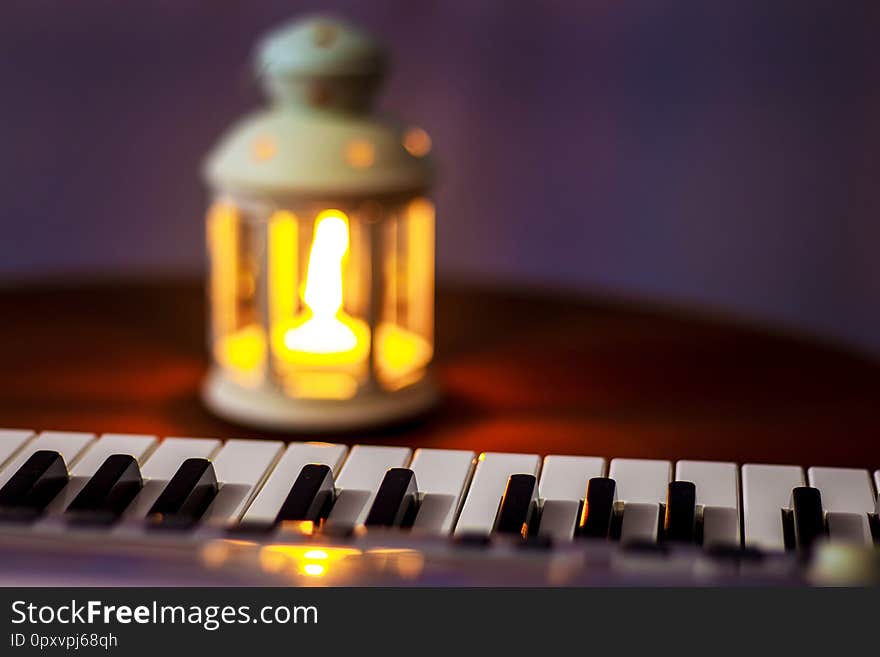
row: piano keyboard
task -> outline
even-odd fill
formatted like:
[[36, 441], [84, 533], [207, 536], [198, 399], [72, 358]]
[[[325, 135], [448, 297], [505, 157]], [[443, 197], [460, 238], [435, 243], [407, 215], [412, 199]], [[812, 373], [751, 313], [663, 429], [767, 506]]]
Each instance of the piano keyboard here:
[[[657, 572], [693, 577], [740, 577], [749, 572], [763, 579], [809, 577], [809, 567], [824, 568], [820, 555], [834, 549], [865, 556], [859, 563], [875, 566], [880, 533], [878, 520], [880, 473], [864, 469], [660, 460], [504, 453], [438, 449], [232, 439], [228, 440], [132, 435], [0, 430], [0, 534], [17, 540], [18, 550], [28, 550], [27, 538], [56, 553], [66, 545], [132, 546], [179, 545], [203, 555], [206, 546], [228, 545], [260, 548], [269, 545], [344, 546], [358, 554], [377, 549], [416, 550], [430, 562], [435, 558], [448, 579], [474, 568], [475, 554], [484, 555], [503, 584], [519, 583], [519, 574], [539, 572], [536, 583], [582, 583], [602, 572], [613, 582], [617, 575]], [[511, 566], [527, 559], [530, 567]]]

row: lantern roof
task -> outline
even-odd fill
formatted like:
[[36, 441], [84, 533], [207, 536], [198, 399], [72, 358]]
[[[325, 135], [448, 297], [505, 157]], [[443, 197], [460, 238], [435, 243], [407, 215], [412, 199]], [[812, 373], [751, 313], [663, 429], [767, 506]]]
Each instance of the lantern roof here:
[[311, 17], [285, 25], [267, 35], [257, 47], [257, 69], [271, 104], [240, 120], [228, 130], [204, 163], [204, 176], [215, 191], [279, 201], [297, 197], [364, 196], [411, 193], [425, 189], [431, 182], [433, 167], [430, 139], [424, 131], [371, 111], [371, 103], [387, 68], [386, 51], [376, 39], [349, 24], [331, 18]]
[[346, 22], [331, 17], [315, 16], [289, 22], [268, 33], [257, 46], [257, 70], [266, 76], [285, 77], [328, 75], [382, 75], [387, 67], [387, 53], [381, 42], [366, 32]]

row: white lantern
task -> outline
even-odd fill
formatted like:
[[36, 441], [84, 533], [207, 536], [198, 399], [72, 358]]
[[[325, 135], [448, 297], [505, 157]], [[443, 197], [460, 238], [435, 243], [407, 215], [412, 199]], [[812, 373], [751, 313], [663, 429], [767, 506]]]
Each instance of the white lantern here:
[[374, 39], [351, 26], [330, 19], [314, 18], [292, 23], [268, 35], [258, 49], [259, 74], [272, 103], [235, 124], [209, 156], [204, 171], [213, 199], [207, 218], [212, 369], [205, 383], [204, 398], [211, 409], [228, 419], [265, 428], [307, 430], [345, 430], [394, 421], [425, 411], [437, 398], [430, 372], [434, 341], [434, 209], [428, 194], [432, 173], [431, 140], [423, 130], [371, 113], [371, 102], [386, 70], [386, 53]]

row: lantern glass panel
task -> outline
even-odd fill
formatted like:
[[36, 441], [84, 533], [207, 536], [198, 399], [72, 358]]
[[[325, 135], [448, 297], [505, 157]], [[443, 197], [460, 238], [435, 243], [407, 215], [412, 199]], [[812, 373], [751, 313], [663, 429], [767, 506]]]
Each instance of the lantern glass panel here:
[[429, 200], [419, 197], [398, 206], [382, 227], [383, 250], [382, 285], [382, 312], [376, 331], [376, 372], [378, 380], [384, 389], [397, 390], [422, 378], [433, 354], [434, 244], [434, 208]]
[[259, 217], [245, 211], [229, 200], [219, 199], [209, 209], [206, 223], [210, 280], [208, 290], [211, 313], [211, 330], [210, 341], [215, 361], [238, 383], [252, 387], [259, 385], [262, 381], [266, 362], [266, 338], [260, 310], [260, 300], [263, 275], [261, 265], [264, 241], [262, 223]]

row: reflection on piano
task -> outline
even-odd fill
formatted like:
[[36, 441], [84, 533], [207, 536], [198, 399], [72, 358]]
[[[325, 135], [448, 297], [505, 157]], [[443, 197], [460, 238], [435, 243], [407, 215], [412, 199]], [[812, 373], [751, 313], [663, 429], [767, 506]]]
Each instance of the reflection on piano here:
[[826, 467], [659, 460], [503, 453], [319, 443], [155, 437], [138, 435], [0, 430], [0, 577], [10, 584], [140, 584], [523, 585], [776, 583], [831, 584], [876, 583], [880, 577], [878, 506], [880, 471]]

